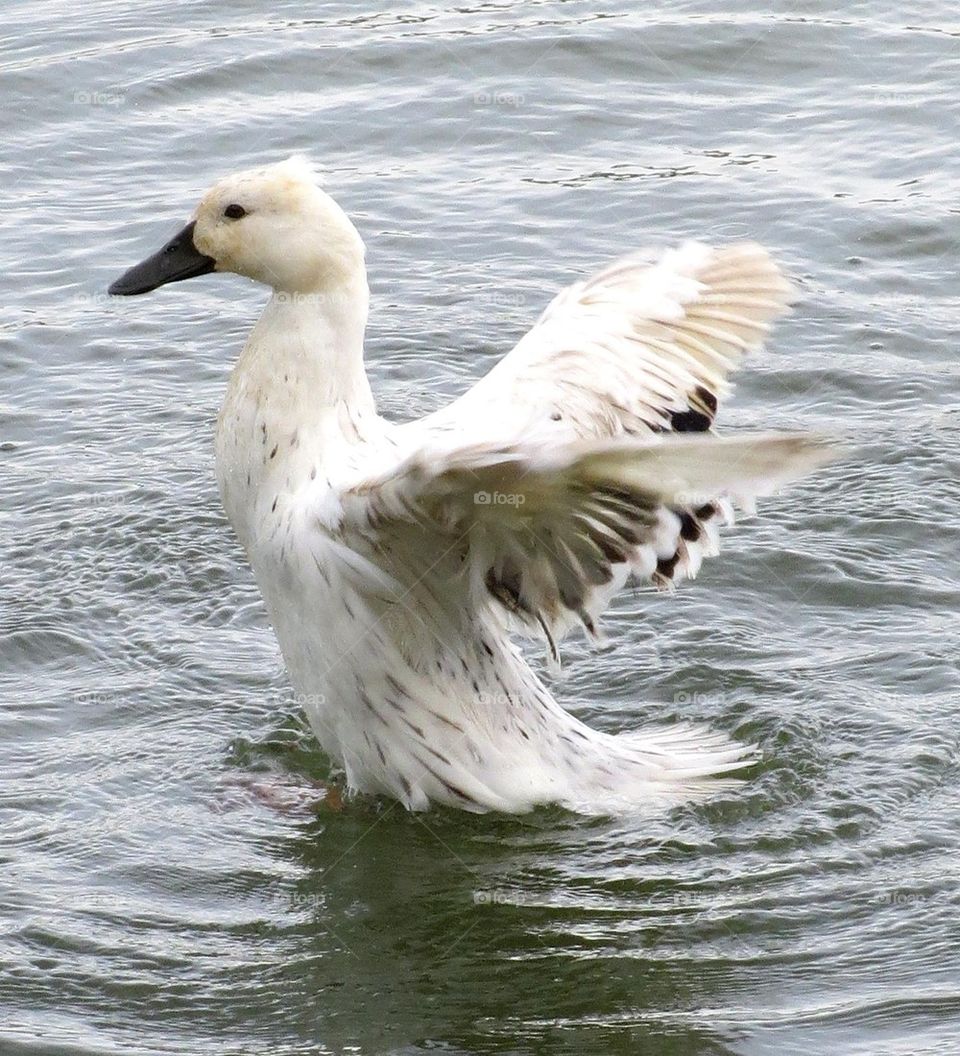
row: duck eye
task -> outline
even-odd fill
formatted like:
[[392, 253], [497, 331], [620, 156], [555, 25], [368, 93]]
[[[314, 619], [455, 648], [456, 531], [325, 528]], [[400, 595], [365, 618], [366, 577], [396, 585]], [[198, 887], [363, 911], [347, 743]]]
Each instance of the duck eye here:
[[246, 215], [246, 211], [240, 204], [228, 204], [224, 210], [223, 215], [230, 219], [238, 219], [242, 218]]

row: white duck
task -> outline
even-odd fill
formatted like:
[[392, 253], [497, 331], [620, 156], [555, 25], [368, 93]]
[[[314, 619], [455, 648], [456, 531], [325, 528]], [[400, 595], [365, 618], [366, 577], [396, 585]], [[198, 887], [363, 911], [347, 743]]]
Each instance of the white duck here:
[[520, 344], [465, 395], [421, 421], [395, 425], [378, 416], [362, 359], [368, 300], [363, 243], [347, 216], [318, 186], [308, 162], [297, 159], [228, 176], [205, 194], [191, 223], [159, 252], [114, 282], [111, 293], [131, 295], [211, 270], [234, 272], [271, 286], [274, 292], [234, 368], [216, 429], [216, 459], [222, 502], [253, 567], [292, 680], [323, 749], [344, 768], [349, 789], [395, 797], [412, 810], [437, 802], [472, 810], [522, 811], [552, 801], [583, 812], [602, 813], [697, 798], [720, 786], [709, 776], [741, 769], [755, 759], [754, 750], [696, 726], [674, 725], [616, 736], [594, 731], [562, 708], [512, 644], [511, 632], [542, 637], [556, 660], [556, 642], [575, 623], [596, 638], [600, 611], [629, 576], [662, 589], [696, 574], [702, 555], [716, 553], [717, 524], [729, 518], [729, 496], [746, 501], [827, 461], [831, 451], [816, 438], [767, 434], [721, 440], [709, 431], [729, 373], [785, 309], [791, 289], [764, 249], [751, 243], [715, 249], [692, 241], [653, 260], [628, 257], [560, 293]]

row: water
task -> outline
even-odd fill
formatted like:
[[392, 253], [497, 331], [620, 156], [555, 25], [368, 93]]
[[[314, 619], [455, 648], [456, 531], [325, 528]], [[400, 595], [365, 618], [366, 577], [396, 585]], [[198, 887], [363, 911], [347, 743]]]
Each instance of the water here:
[[[0, 682], [0, 1052], [5, 1056], [124, 1054], [578, 1054], [942, 1053], [960, 1046], [958, 572], [960, 166], [957, 161], [960, 25], [946, 0], [897, 5], [696, 3], [269, 4], [8, 0], [2, 11], [3, 302], [0, 311], [3, 607]], [[761, 517], [728, 534], [724, 554], [673, 599], [624, 595], [609, 620], [618, 648], [600, 657], [571, 644], [561, 696], [598, 726], [619, 731], [656, 719], [698, 718], [763, 745], [766, 758], [743, 791], [657, 819], [584, 819], [548, 809], [520, 819], [404, 811], [367, 802], [314, 811], [315, 784], [328, 775], [291, 692], [253, 583], [221, 515], [214, 485], [210, 434], [229, 368], [266, 295], [240, 280], [213, 276], [125, 302], [104, 297], [106, 284], [183, 225], [199, 193], [220, 174], [297, 151], [312, 152], [367, 241], [374, 296], [368, 362], [385, 414], [405, 417], [435, 408], [508, 350], [558, 286], [637, 245], [753, 237], [767, 243], [802, 284], [803, 302], [740, 379], [724, 428], [822, 428], [854, 439], [857, 456], [763, 506]]]

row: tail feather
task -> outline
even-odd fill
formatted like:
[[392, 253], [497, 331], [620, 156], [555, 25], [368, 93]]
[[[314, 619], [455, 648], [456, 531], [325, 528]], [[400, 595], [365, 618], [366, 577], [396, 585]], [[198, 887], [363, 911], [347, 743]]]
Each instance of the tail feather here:
[[698, 802], [737, 788], [744, 783], [741, 779], [725, 776], [755, 765], [761, 756], [756, 745], [739, 743], [721, 732], [692, 722], [615, 735], [592, 732], [590, 747], [581, 759], [563, 801], [566, 806], [581, 813], [619, 813], [662, 808], [687, 802]]

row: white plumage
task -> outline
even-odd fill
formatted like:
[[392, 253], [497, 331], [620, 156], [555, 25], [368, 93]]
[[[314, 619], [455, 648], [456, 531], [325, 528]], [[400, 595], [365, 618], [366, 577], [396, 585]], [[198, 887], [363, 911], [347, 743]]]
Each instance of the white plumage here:
[[[566, 712], [525, 662], [511, 635], [540, 637], [556, 664], [562, 636], [576, 624], [596, 639], [604, 606], [629, 576], [662, 589], [695, 575], [703, 557], [717, 553], [719, 524], [730, 520], [732, 498], [743, 503], [827, 461], [830, 449], [815, 438], [769, 434], [725, 439], [712, 435], [712, 422], [729, 375], [784, 310], [791, 289], [764, 249], [752, 243], [716, 249], [692, 242], [657, 256], [630, 256], [560, 293], [530, 332], [489, 374], [450, 406], [419, 421], [394, 426], [377, 415], [361, 359], [368, 300], [362, 242], [345, 214], [317, 187], [307, 164], [295, 159], [221, 180], [202, 200], [191, 229], [193, 252], [213, 266], [265, 281], [275, 291], [233, 371], [217, 427], [217, 468], [223, 502], [256, 574], [290, 674], [322, 747], [343, 766], [350, 789], [393, 796], [415, 810], [437, 801], [472, 810], [520, 811], [549, 801], [587, 812], [615, 811], [703, 796], [720, 785], [713, 778], [751, 763], [753, 750], [702, 728], [678, 725], [613, 736], [594, 731]], [[153, 285], [120, 282], [116, 292], [144, 292]]]

